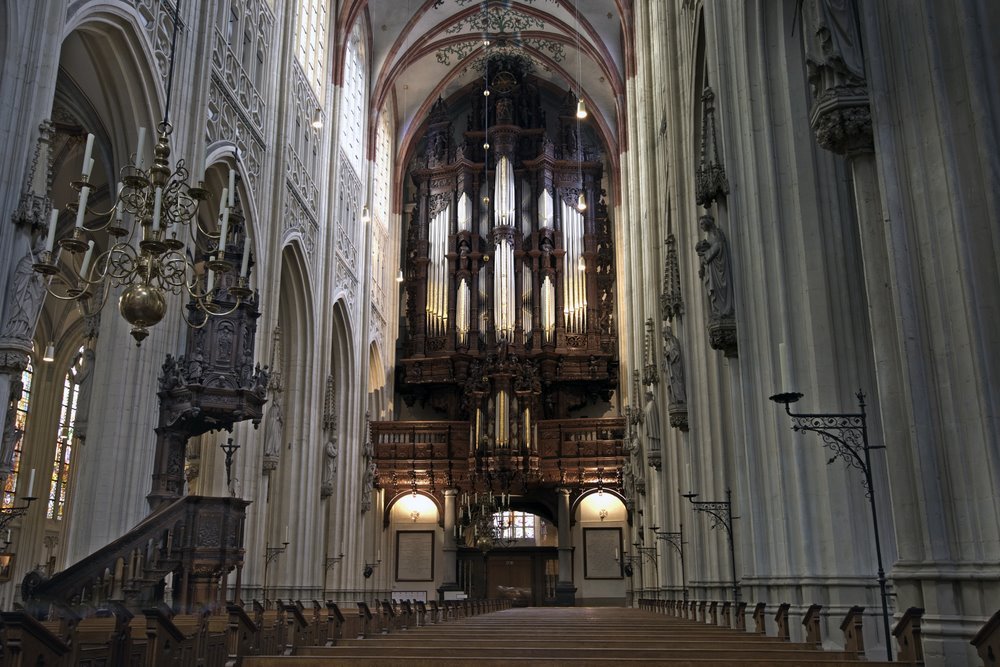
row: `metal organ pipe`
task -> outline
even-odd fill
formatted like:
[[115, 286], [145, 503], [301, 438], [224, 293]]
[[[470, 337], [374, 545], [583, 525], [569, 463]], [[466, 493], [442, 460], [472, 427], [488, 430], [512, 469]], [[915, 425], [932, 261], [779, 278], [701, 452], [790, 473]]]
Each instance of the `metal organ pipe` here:
[[510, 230], [514, 217], [515, 205], [513, 168], [507, 156], [500, 156], [497, 166], [494, 191], [495, 204], [494, 213], [495, 217], [494, 236], [496, 247], [496, 264], [494, 268], [494, 320], [498, 340], [513, 341], [515, 303], [513, 249]]
[[573, 333], [584, 333], [586, 322], [586, 272], [578, 270], [582, 256], [583, 236], [583, 215], [574, 207], [562, 201], [562, 210], [563, 230], [566, 249], [564, 268], [564, 285], [566, 330]]
[[428, 232], [428, 254], [429, 262], [426, 311], [428, 322], [428, 333], [433, 336], [440, 336], [445, 335], [447, 327], [447, 300], [448, 294], [447, 285], [448, 281], [447, 270], [447, 241], [448, 223], [450, 215], [450, 205], [446, 207], [432, 218]]

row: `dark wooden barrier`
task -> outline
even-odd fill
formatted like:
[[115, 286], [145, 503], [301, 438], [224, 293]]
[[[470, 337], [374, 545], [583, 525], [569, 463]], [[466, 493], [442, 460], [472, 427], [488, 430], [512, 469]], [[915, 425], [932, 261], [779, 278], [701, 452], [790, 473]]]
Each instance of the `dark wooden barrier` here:
[[755, 627], [754, 634], [766, 635], [765, 612], [766, 605], [762, 602], [756, 604], [753, 614], [753, 618], [755, 623]]
[[822, 648], [820, 625], [822, 605], [812, 604], [807, 610], [803, 618], [802, 624], [805, 629], [805, 643], [810, 644], [818, 648]]
[[844, 650], [855, 655], [856, 659], [863, 660], [865, 656], [865, 647], [863, 633], [863, 613], [866, 608], [859, 606], [853, 606], [848, 612], [840, 626], [844, 637]]
[[993, 667], [1000, 664], [1000, 611], [997, 611], [983, 626], [971, 641], [972, 645], [976, 648], [978, 654], [983, 661], [984, 667]]
[[788, 620], [788, 612], [790, 608], [790, 603], [782, 603], [779, 606], [774, 618], [777, 626], [777, 637], [784, 641], [790, 641], [790, 630]]
[[893, 635], [897, 638], [898, 647], [897, 662], [919, 665], [923, 665], [924, 661], [922, 648], [921, 629], [921, 619], [924, 612], [922, 608], [910, 607], [904, 614], [893, 630]]

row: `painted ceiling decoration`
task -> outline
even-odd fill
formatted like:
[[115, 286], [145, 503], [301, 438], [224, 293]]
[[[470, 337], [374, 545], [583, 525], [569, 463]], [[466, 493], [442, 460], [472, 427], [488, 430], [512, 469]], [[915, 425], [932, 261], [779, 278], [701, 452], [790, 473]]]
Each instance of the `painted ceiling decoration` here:
[[448, 100], [483, 78], [489, 58], [499, 55], [517, 59], [538, 78], [538, 84], [551, 91], [578, 91], [582, 96], [611, 161], [626, 147], [627, 128], [623, 105], [625, 82], [630, 70], [631, 3], [624, 0], [407, 0], [356, 0], [345, 3], [340, 20], [345, 30], [360, 18], [370, 26], [374, 69], [371, 112], [394, 114], [400, 163], [406, 161], [418, 130], [437, 98]]

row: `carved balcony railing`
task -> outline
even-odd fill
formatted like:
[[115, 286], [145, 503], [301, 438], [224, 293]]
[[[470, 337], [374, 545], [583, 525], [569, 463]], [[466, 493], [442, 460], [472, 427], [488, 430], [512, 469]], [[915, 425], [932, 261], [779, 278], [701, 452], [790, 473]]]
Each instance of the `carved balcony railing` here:
[[380, 487], [395, 490], [419, 489], [432, 492], [446, 488], [473, 489], [476, 482], [484, 476], [484, 459], [493, 462], [501, 459], [510, 462], [513, 470], [529, 471], [530, 475], [518, 479], [523, 486], [549, 487], [564, 484], [618, 486], [618, 472], [626, 458], [624, 450], [625, 421], [621, 418], [539, 420], [537, 446], [509, 449], [500, 457], [495, 451], [486, 456], [470, 450], [470, 423], [462, 421], [371, 422], [371, 434], [378, 470], [377, 480]]

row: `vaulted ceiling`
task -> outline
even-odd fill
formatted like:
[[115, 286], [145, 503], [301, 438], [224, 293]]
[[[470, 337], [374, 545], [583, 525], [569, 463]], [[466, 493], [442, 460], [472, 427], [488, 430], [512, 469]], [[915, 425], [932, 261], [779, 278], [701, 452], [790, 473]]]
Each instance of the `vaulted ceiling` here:
[[446, 98], [483, 76], [482, 65], [485, 56], [500, 51], [522, 55], [532, 61], [532, 71], [544, 82], [559, 90], [581, 91], [598, 130], [612, 152], [624, 144], [624, 82], [630, 69], [631, 0], [354, 0], [346, 3], [338, 19], [338, 34], [344, 35], [359, 17], [370, 25], [373, 70], [372, 109], [381, 110], [386, 103], [395, 104], [399, 142], [405, 145], [407, 133], [422, 122], [434, 101], [440, 96]]

